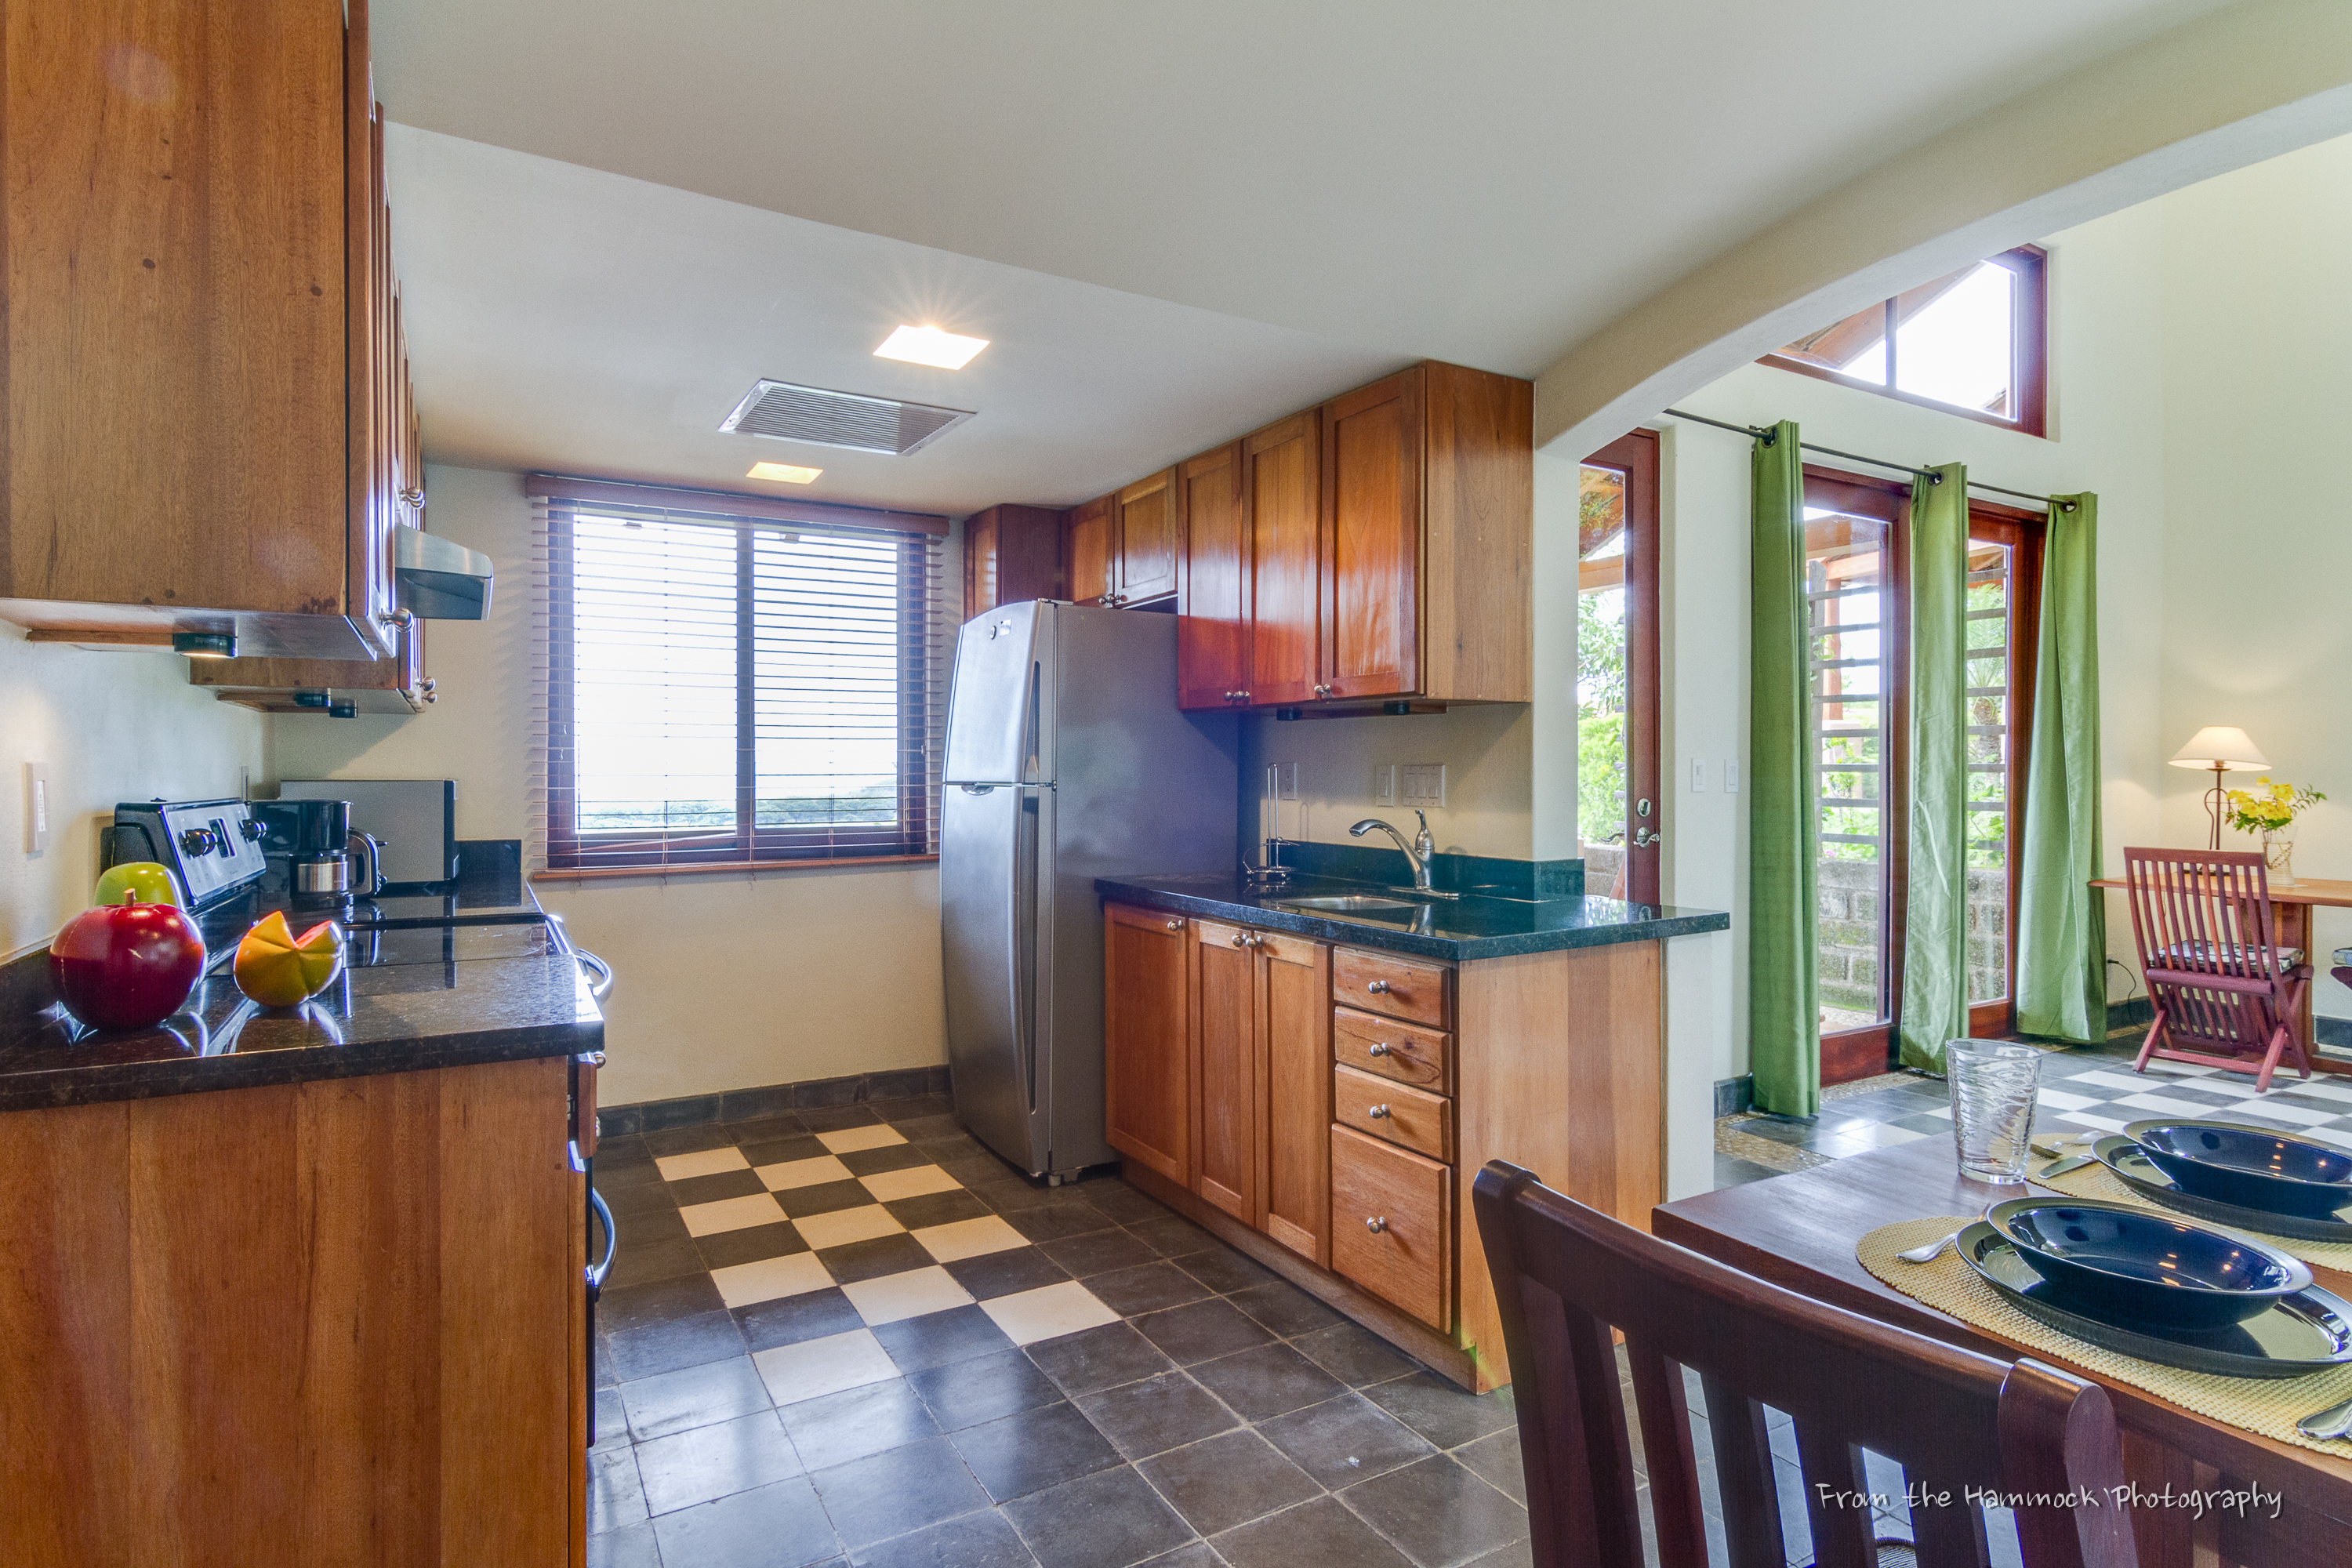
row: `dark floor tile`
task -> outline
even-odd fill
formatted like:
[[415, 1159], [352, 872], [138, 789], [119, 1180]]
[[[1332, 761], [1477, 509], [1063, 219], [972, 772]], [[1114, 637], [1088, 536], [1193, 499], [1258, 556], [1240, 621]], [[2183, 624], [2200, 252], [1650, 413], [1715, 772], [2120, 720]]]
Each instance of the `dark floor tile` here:
[[605, 1448], [628, 1444], [634, 1438], [627, 1423], [626, 1408], [616, 1384], [611, 1387], [599, 1387], [593, 1390], [593, 1413], [594, 1447]]
[[1713, 1157], [1713, 1181], [1715, 1189], [1718, 1190], [1771, 1177], [1782, 1173], [1768, 1166], [1737, 1156], [1717, 1152]]
[[656, 1517], [803, 1474], [804, 1467], [772, 1408], [638, 1444], [635, 1450], [649, 1511]]
[[842, 1547], [808, 1479], [795, 1478], [662, 1517], [655, 1521], [663, 1568], [744, 1568], [748, 1564], [790, 1568], [825, 1561], [838, 1554]]
[[1082, 1478], [1014, 1500], [1003, 1510], [1044, 1568], [1128, 1568], [1181, 1546], [1196, 1533], [1131, 1467], [1123, 1467]]
[[961, 1430], [951, 1438], [967, 1465], [996, 1502], [1002, 1503], [1120, 1463], [1120, 1455], [1077, 1408], [1066, 1402], [1034, 1409]]
[[1171, 1371], [1172, 1363], [1135, 1329], [1122, 1321], [1043, 1342], [1030, 1348], [1030, 1358], [1072, 1398]]
[[622, 1383], [745, 1354], [745, 1341], [730, 1313], [722, 1310], [697, 1312], [670, 1321], [614, 1331], [608, 1335], [616, 1378]]
[[1352, 1393], [1263, 1423], [1259, 1431], [1321, 1485], [1337, 1489], [1429, 1457], [1435, 1450], [1432, 1445], [1360, 1395]]
[[627, 1412], [627, 1429], [641, 1442], [767, 1409], [772, 1403], [764, 1384], [747, 1355], [727, 1361], [713, 1362], [625, 1384], [614, 1392]]
[[660, 1176], [657, 1169], [649, 1159], [642, 1163], [610, 1166], [601, 1152], [594, 1159], [593, 1178], [595, 1185], [609, 1204], [616, 1204], [621, 1197], [650, 1193], [663, 1201], [667, 1201], [667, 1184]]
[[1211, 1543], [1232, 1568], [1413, 1568], [1411, 1562], [1334, 1498], [1320, 1497], [1221, 1534]]
[[1218, 1247], [1210, 1250], [1180, 1258], [1177, 1265], [1213, 1290], [1223, 1294], [1250, 1289], [1275, 1279], [1275, 1274], [1229, 1247]]
[[591, 1352], [594, 1387], [599, 1390], [616, 1389], [620, 1378], [612, 1359], [609, 1337], [600, 1330], [593, 1334]]
[[875, 1335], [902, 1373], [910, 1373], [1013, 1350], [1013, 1343], [977, 1304], [929, 1313], [876, 1327]]
[[1196, 1539], [1172, 1552], [1150, 1559], [1137, 1568], [1225, 1568], [1223, 1562], [1206, 1542]]
[[[1523, 1539], [1496, 1550], [1475, 1560], [1465, 1568], [1534, 1568], [1531, 1541]], [[1710, 1519], [1706, 1521], [1711, 1562], [1728, 1562], [1728, 1547], [1723, 1542], [1720, 1522]]]
[[648, 1511], [635, 1453], [631, 1448], [602, 1449], [593, 1450], [589, 1456], [588, 1528], [592, 1534], [623, 1528], [647, 1518]]
[[1003, 1218], [1031, 1241], [1044, 1243], [1109, 1229], [1113, 1222], [1090, 1205], [1075, 1204], [1041, 1205], [1011, 1210], [998, 1209]]
[[1528, 1535], [1526, 1510], [1446, 1456], [1441, 1454], [1343, 1491], [1340, 1498], [1423, 1568], [1454, 1568]]
[[1514, 1413], [1493, 1396], [1472, 1395], [1434, 1374], [1424, 1372], [1409, 1378], [1378, 1385], [1365, 1391], [1369, 1397], [1440, 1448], [1450, 1448], [1515, 1425]]
[[1157, 1261], [1159, 1255], [1139, 1239], [1122, 1229], [1110, 1227], [1041, 1244], [1040, 1250], [1068, 1271], [1073, 1278], [1085, 1279]]
[[680, 1207], [687, 1205], [757, 1194], [766, 1190], [763, 1184], [755, 1173], [747, 1168], [688, 1178], [668, 1184], [670, 1194]]
[[1138, 1463], [1136, 1468], [1196, 1530], [1208, 1536], [1318, 1494], [1320, 1487], [1254, 1430], [1235, 1430]]
[[1212, 1299], [1136, 1318], [1133, 1325], [1180, 1366], [1202, 1362], [1269, 1342], [1274, 1337], [1268, 1331], [1224, 1300]]
[[968, 1150], [959, 1148], [955, 1151], [935, 1150], [932, 1154], [935, 1163], [969, 1187], [978, 1191], [1021, 1181], [1018, 1173], [983, 1147], [977, 1146], [975, 1140], [975, 1146]]
[[1075, 1402], [1093, 1424], [1129, 1460], [1139, 1460], [1234, 1428], [1239, 1422], [1234, 1413], [1183, 1372], [1174, 1372], [1085, 1396]]
[[811, 1132], [839, 1131], [853, 1127], [880, 1124], [880, 1119], [866, 1107], [857, 1105], [803, 1108], [794, 1112]]
[[876, 1201], [871, 1192], [854, 1178], [785, 1190], [776, 1195], [789, 1216], [806, 1216], [873, 1205]]
[[928, 1194], [887, 1202], [881, 1206], [909, 1231], [984, 1216], [990, 1213], [985, 1205], [968, 1192], [960, 1190]]
[[1186, 1220], [1172, 1215], [1163, 1219], [1156, 1219], [1128, 1225], [1127, 1229], [1163, 1257], [1181, 1259], [1216, 1247], [1218, 1242], [1206, 1231]]
[[864, 1319], [838, 1288], [805, 1293], [738, 1309], [733, 1311], [747, 1348], [753, 1352], [864, 1328]]
[[825, 1156], [829, 1152], [814, 1134], [801, 1132], [739, 1145], [743, 1155], [753, 1169]]
[[720, 1124], [721, 1130], [733, 1143], [744, 1148], [775, 1142], [782, 1140], [811, 1136], [805, 1125], [797, 1115], [788, 1110], [778, 1111], [756, 1117], [730, 1120]]
[[720, 1121], [731, 1125], [789, 1115], [796, 1099], [797, 1085], [780, 1084], [723, 1091], [720, 1097]]
[[1527, 1502], [1525, 1475], [1519, 1434], [1515, 1426], [1461, 1447], [1454, 1454], [1457, 1460], [1524, 1507]]
[[1088, 1202], [1122, 1226], [1131, 1226], [1171, 1216], [1164, 1205], [1115, 1178], [1083, 1183], [1079, 1190]]
[[921, 1143], [969, 1136], [951, 1110], [935, 1111], [924, 1114], [904, 1115], [889, 1119], [898, 1131], [911, 1142]]
[[732, 1142], [718, 1123], [707, 1121], [699, 1123], [650, 1131], [643, 1134], [641, 1142], [648, 1153], [656, 1158], [730, 1146]]
[[825, 1468], [939, 1436], [940, 1430], [919, 1394], [903, 1378], [887, 1380], [784, 1406], [779, 1414], [804, 1465], [812, 1470]]
[[946, 1437], [936, 1437], [813, 1472], [811, 1478], [839, 1535], [853, 1549], [911, 1531], [989, 1505], [989, 1500]]
[[[683, 1234], [657, 1240], [644, 1241], [633, 1240], [624, 1228], [615, 1249], [614, 1264], [606, 1280], [605, 1294], [630, 1287], [708, 1271], [692, 1237]], [[616, 1220], [616, 1229], [626, 1223]]]
[[657, 1171], [652, 1153], [645, 1148], [642, 1139], [633, 1134], [621, 1136], [606, 1134], [599, 1137], [594, 1155], [594, 1171], [600, 1184], [608, 1179], [628, 1182], [642, 1180], [644, 1172]]
[[[982, 1176], [965, 1184], [989, 1202], [992, 1210], [1002, 1213], [1068, 1205], [1079, 1202], [1072, 1193], [1030, 1178], [997, 1161], [994, 1174]], [[1089, 1204], [1083, 1206], [1098, 1214]]]
[[1130, 1317], [1207, 1299], [1213, 1294], [1207, 1288], [1171, 1263], [1160, 1259], [1143, 1266], [1093, 1277], [1087, 1281], [1088, 1289], [1111, 1309]]
[[1034, 1246], [1030, 1246], [948, 1263], [945, 1268], [978, 1300], [984, 1300], [1066, 1280], [1069, 1275]]
[[647, 1520], [620, 1530], [588, 1537], [584, 1568], [662, 1568], [653, 1524]]
[[697, 1245], [709, 1268], [715, 1269], [809, 1250], [806, 1243], [789, 1221], [782, 1221], [709, 1235], [697, 1239]]
[[907, 1380], [921, 1395], [942, 1428], [951, 1431], [1055, 1402], [1064, 1397], [1060, 1389], [1022, 1352], [1015, 1350], [988, 1356], [948, 1363], [908, 1374]]
[[903, 1233], [885, 1236], [820, 1250], [818, 1256], [829, 1274], [839, 1285], [849, 1285], [887, 1275], [936, 1267], [936, 1259], [913, 1237]]
[[[679, 1205], [669, 1184], [660, 1181], [623, 1187], [609, 1187], [601, 1164], [596, 1172], [598, 1189], [625, 1236], [636, 1236], [641, 1220], [658, 1224], [662, 1215], [675, 1216]], [[684, 1229], [680, 1219], [677, 1228]]]
[[859, 1550], [851, 1558], [856, 1568], [1034, 1568], [1035, 1560], [1002, 1512], [991, 1510], [967, 1515]]
[[1297, 1338], [1296, 1347], [1326, 1370], [1351, 1386], [1361, 1387], [1400, 1377], [1420, 1369], [1418, 1363], [1373, 1333], [1349, 1321]]
[[619, 1252], [633, 1252], [671, 1242], [690, 1239], [690, 1233], [676, 1204], [666, 1199], [658, 1204], [641, 1204], [633, 1211], [614, 1208], [614, 1227], [620, 1239]]
[[1280, 1279], [1232, 1293], [1229, 1299], [1234, 1304], [1279, 1337], [1290, 1338], [1313, 1332], [1344, 1321], [1341, 1315], [1297, 1287]]
[[1248, 1420], [1256, 1421], [1322, 1402], [1342, 1392], [1342, 1384], [1287, 1345], [1276, 1343], [1195, 1365], [1191, 1372], [1203, 1385]]
[[633, 1286], [605, 1289], [600, 1295], [595, 1314], [599, 1328], [610, 1333], [663, 1322], [687, 1315], [723, 1308], [723, 1302], [716, 1284], [706, 1275], [688, 1276]]
[[932, 1163], [926, 1152], [910, 1143], [902, 1142], [870, 1149], [849, 1151], [837, 1156], [845, 1166], [857, 1175], [863, 1176]]

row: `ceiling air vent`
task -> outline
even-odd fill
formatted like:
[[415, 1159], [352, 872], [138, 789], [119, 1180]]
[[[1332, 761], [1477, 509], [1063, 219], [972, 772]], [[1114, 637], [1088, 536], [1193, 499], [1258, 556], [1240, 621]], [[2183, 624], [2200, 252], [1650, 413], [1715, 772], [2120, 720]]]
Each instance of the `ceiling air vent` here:
[[723, 431], [847, 449], [902, 456], [914, 452], [947, 430], [974, 416], [971, 412], [762, 379], [757, 383], [719, 428]]

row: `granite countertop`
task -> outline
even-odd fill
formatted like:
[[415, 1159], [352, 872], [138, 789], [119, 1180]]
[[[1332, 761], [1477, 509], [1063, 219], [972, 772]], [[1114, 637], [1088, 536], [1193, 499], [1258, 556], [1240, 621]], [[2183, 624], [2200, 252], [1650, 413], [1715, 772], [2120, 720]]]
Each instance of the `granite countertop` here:
[[[452, 893], [362, 900], [341, 912], [248, 893], [196, 917], [209, 950], [208, 971], [180, 1013], [155, 1028], [89, 1032], [65, 1012], [50, 984], [45, 948], [0, 967], [0, 1112], [569, 1054], [602, 1048], [604, 1020], [565, 940], [519, 878], [462, 883]], [[325, 917], [342, 920], [351, 963], [327, 992], [295, 1010], [259, 1010], [239, 994], [229, 973], [236, 941], [252, 921], [280, 907], [298, 931]]]
[[1096, 888], [1107, 899], [1195, 916], [1224, 920], [1348, 945], [1378, 949], [1448, 962], [1462, 962], [1728, 930], [1727, 912], [1634, 904], [1601, 897], [1580, 896], [1538, 900], [1471, 896], [1429, 903], [1386, 920], [1369, 915], [1341, 918], [1282, 907], [1277, 900], [1360, 894], [1404, 899], [1385, 887], [1323, 878], [1297, 877], [1278, 890], [1244, 887], [1237, 874], [1206, 873], [1167, 877], [1134, 876], [1097, 879]]

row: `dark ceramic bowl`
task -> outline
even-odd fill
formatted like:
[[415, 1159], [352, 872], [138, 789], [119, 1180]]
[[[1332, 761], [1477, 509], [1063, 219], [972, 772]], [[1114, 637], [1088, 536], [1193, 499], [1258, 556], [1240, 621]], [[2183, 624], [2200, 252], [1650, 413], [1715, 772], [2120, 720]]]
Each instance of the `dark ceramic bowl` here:
[[2137, 1142], [2147, 1159], [2189, 1194], [2241, 1207], [2317, 1218], [2333, 1218], [2352, 1198], [2352, 1153], [2263, 1130], [2221, 1121], [2149, 1120], [2128, 1124], [2124, 1134]]
[[1985, 1220], [2016, 1247], [2020, 1258], [2048, 1282], [2063, 1304], [2086, 1316], [2115, 1323], [2178, 1331], [2206, 1331], [2249, 1320], [2280, 1300], [2314, 1284], [2309, 1268], [2288, 1254], [2247, 1237], [2120, 1205], [2084, 1200], [2022, 1198], [1992, 1205]]

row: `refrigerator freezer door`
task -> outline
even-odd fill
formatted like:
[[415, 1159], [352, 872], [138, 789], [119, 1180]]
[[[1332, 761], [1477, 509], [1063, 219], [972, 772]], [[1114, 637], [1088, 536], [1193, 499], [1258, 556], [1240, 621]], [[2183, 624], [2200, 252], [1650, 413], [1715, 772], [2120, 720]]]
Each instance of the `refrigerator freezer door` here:
[[1053, 783], [1056, 605], [1049, 601], [1027, 601], [999, 606], [966, 623], [960, 631], [950, 689], [943, 776], [944, 783]]
[[940, 890], [947, 1033], [957, 1110], [970, 1131], [1003, 1156], [1034, 1175], [1050, 1168], [1052, 1115], [1050, 1026], [1040, 1005], [1052, 996], [1052, 944], [1039, 936], [1054, 930], [1052, 851], [1055, 836], [1055, 792], [1048, 788], [950, 784], [943, 790]]

